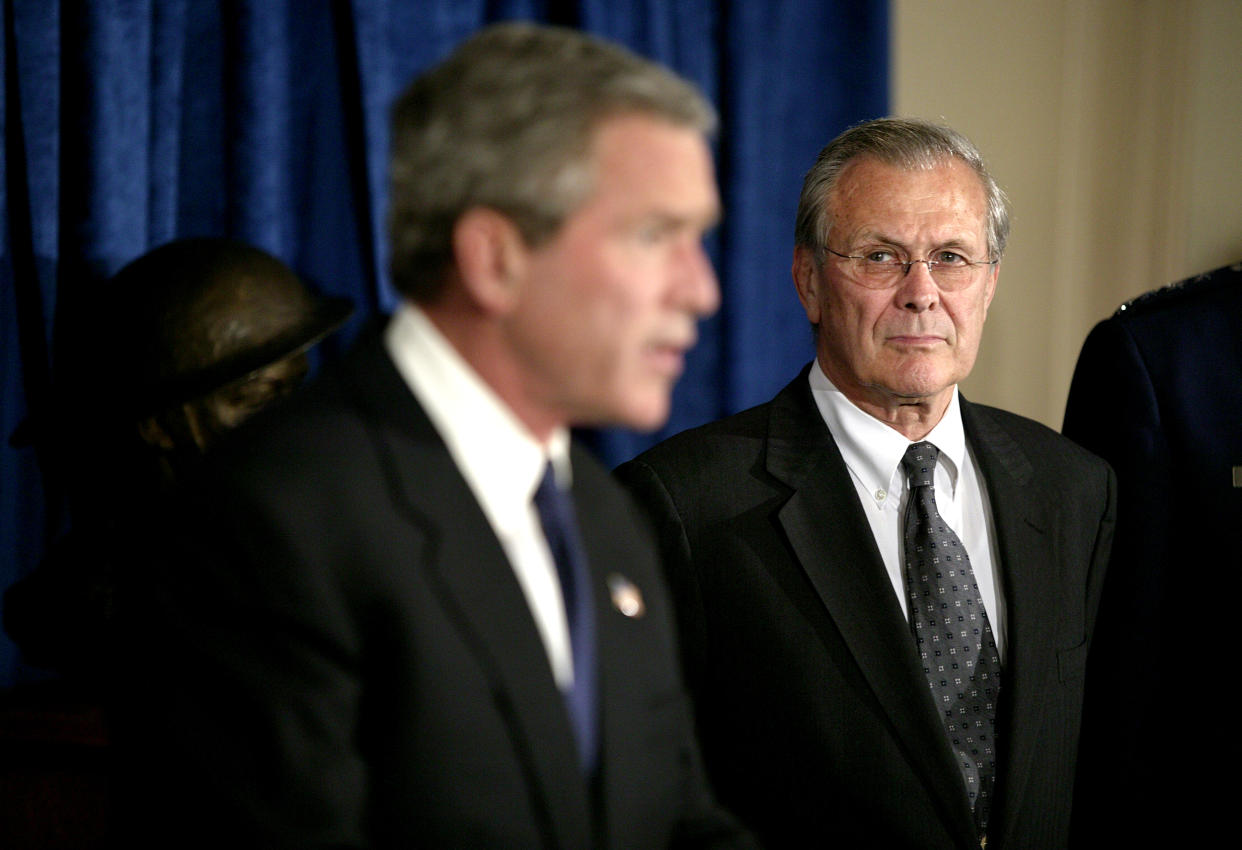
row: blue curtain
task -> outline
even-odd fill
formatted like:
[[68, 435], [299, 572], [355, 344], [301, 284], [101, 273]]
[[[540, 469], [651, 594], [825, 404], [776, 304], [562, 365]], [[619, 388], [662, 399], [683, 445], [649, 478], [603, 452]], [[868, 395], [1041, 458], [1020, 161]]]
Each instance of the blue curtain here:
[[[802, 175], [820, 147], [846, 125], [887, 112], [888, 6], [878, 0], [280, 0], [3, 0], [0, 114], [4, 143], [0, 189], [0, 440], [0, 590], [33, 568], [65, 522], [51, 458], [6, 439], [47, 396], [68, 314], [86, 292], [131, 259], [170, 238], [217, 234], [246, 240], [280, 257], [324, 292], [352, 297], [361, 309], [350, 330], [329, 341], [324, 356], [333, 357], [367, 317], [391, 310], [383, 230], [388, 105], [406, 81], [476, 29], [495, 20], [522, 18], [576, 27], [626, 44], [694, 79], [720, 108], [723, 124], [716, 155], [727, 216], [711, 244], [721, 279], [724, 307], [707, 324], [676, 393], [673, 419], [659, 435], [609, 431], [589, 435], [607, 463], [620, 463], [660, 437], [767, 399], [811, 356], [810, 336], [789, 279], [794, 210]], [[0, 686], [26, 674], [11, 643], [0, 637]]]

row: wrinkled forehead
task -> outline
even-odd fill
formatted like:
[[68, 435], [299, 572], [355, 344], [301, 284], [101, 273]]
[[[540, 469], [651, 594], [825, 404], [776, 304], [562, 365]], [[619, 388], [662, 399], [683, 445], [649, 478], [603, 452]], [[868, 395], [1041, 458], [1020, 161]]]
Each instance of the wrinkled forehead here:
[[882, 234], [888, 228], [932, 227], [959, 232], [963, 236], [986, 239], [987, 202], [983, 184], [977, 173], [963, 160], [950, 156], [907, 164], [892, 164], [867, 155], [856, 159], [846, 165], [825, 202], [832, 228], [862, 228]]

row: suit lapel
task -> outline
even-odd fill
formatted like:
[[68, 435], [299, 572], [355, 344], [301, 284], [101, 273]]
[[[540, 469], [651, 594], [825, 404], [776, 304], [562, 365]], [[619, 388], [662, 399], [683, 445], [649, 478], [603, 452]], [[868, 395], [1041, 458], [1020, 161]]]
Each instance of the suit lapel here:
[[922, 777], [951, 831], [970, 835], [973, 830], [969, 805], [944, 730], [928, 696], [926, 677], [916, 657], [910, 633], [843, 460], [813, 401], [805, 371], [773, 401], [769, 422], [766, 465], [769, 473], [793, 490], [777, 517], [799, 562], [887, 716], [912, 765]]
[[1057, 566], [1045, 534], [1049, 526], [1048, 496], [1035, 483], [1035, 469], [1020, 445], [982, 408], [961, 400], [965, 431], [986, 485], [997, 541], [1001, 587], [1007, 603], [1007, 658], [1003, 674], [1000, 718], [1001, 754], [997, 812], [1018, 812], [1043, 719], [1044, 695], [1055, 683], [1055, 647]]
[[587, 846], [591, 839], [590, 805], [587, 784], [582, 780], [565, 704], [553, 678], [545, 650], [527, 602], [501, 546], [469, 488], [435, 430], [376, 340], [360, 353], [354, 380], [356, 399], [368, 419], [376, 423], [377, 449], [386, 453], [393, 497], [410, 520], [424, 530], [428, 542], [420, 556], [412, 556], [412, 563], [421, 563], [492, 684], [496, 706], [504, 717], [531, 784], [547, 805], [547, 829], [559, 846]]

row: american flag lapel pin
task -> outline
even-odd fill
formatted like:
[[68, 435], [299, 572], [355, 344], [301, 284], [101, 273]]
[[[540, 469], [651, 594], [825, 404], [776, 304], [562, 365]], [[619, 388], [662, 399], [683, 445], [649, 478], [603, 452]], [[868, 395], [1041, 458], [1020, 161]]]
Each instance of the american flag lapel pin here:
[[629, 618], [642, 618], [645, 613], [645, 604], [640, 589], [626, 577], [616, 573], [611, 573], [607, 578], [607, 583], [612, 603], [621, 614]]

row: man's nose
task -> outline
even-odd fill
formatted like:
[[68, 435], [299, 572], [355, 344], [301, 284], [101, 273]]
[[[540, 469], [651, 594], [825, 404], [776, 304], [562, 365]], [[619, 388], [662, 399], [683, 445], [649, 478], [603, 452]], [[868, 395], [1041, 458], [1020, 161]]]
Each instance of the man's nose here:
[[720, 303], [720, 293], [716, 275], [701, 241], [694, 240], [689, 244], [685, 245], [680, 253], [677, 273], [678, 283], [679, 302], [700, 317], [712, 315], [718, 308]]
[[927, 260], [912, 260], [909, 264], [896, 291], [896, 297], [901, 308], [919, 312], [931, 309], [938, 303], [940, 292], [939, 287], [931, 273], [931, 268]]

